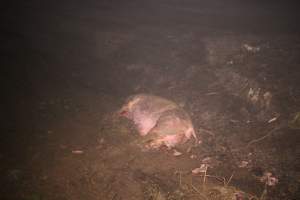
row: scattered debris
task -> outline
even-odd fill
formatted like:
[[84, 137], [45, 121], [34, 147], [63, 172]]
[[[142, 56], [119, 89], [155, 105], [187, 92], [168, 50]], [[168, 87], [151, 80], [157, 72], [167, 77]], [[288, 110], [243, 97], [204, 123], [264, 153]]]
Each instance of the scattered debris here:
[[226, 62], [228, 63], [226, 64], [230, 65], [234, 64], [233, 60], [231, 60]]
[[296, 112], [298, 113], [294, 114], [292, 120], [291, 119], [288, 123], [289, 128], [294, 129], [300, 129], [300, 112]]
[[176, 156], [181, 156], [182, 154], [182, 153], [174, 149], [173, 150], [173, 155]]
[[210, 92], [205, 94], [207, 96], [217, 95], [219, 93], [217, 92]]
[[269, 91], [264, 92], [260, 89], [262, 88], [256, 88], [250, 87], [248, 92], [247, 95], [247, 100], [252, 104], [258, 106], [258, 108], [267, 109], [269, 109], [271, 105], [271, 103], [273, 96]]
[[[215, 137], [215, 133], [214, 133], [211, 131], [203, 128], [199, 128], [198, 130], [199, 132], [203, 132], [207, 133], [211, 136]], [[203, 142], [200, 140], [197, 142], [200, 144]]]
[[75, 154], [83, 154], [85, 152], [81, 150], [72, 150], [72, 153]]
[[105, 140], [104, 138], [101, 138], [97, 140], [98, 144], [104, 144]]
[[212, 159], [211, 157], [204, 157], [206, 158], [202, 159], [202, 163], [207, 164], [211, 163]]
[[175, 171], [176, 176], [178, 173], [179, 177], [179, 185], [181, 188], [182, 184], [182, 172], [180, 171]]
[[248, 95], [247, 95], [249, 100], [250, 100], [251, 103], [255, 104], [259, 101], [260, 89], [261, 88], [256, 89], [256, 90], [252, 88], [249, 88]]
[[103, 138], [98, 138], [97, 140], [97, 144], [96, 149], [100, 149], [103, 148], [103, 147], [105, 143], [105, 139]]
[[250, 46], [249, 44], [245, 44], [243, 45], [244, 49], [245, 49], [249, 52], [254, 53], [256, 53], [260, 51], [260, 47], [258, 47]]
[[264, 189], [260, 197], [260, 200], [262, 200], [266, 199], [266, 198], [268, 191], [268, 187], [273, 186], [274, 186], [278, 183], [278, 179], [277, 178], [273, 176], [271, 172], [265, 172], [263, 176], [260, 179], [261, 182], [265, 183]]
[[235, 199], [238, 200], [243, 200], [244, 198], [244, 194], [240, 192], [238, 192], [233, 195], [235, 195]]
[[271, 172], [265, 172], [264, 174], [260, 179], [260, 181], [264, 183], [268, 186], [274, 186], [278, 183], [278, 179], [276, 177], [275, 178]]
[[239, 120], [231, 119], [230, 122], [235, 123], [239, 123], [240, 121]]
[[275, 132], [283, 128], [282, 126], [279, 126], [275, 128], [263, 136], [259, 138], [253, 140], [249, 142], [246, 146], [247, 149], [250, 145], [251, 145], [260, 141], [261, 141], [271, 135]]
[[238, 166], [240, 168], [246, 168], [248, 166], [249, 162], [247, 161], [241, 161]]
[[277, 120], [279, 116], [278, 117], [274, 117], [269, 120], [268, 123], [271, 123]]
[[207, 184], [205, 187], [201, 187], [199, 188], [191, 184], [191, 189], [196, 192], [197, 197], [199, 197], [196, 199], [206, 200], [213, 199], [232, 200], [258, 200], [258, 198], [257, 197], [239, 190], [237, 188], [230, 186], [219, 186]]
[[268, 91], [263, 94], [263, 98], [265, 105], [266, 108], [269, 108], [271, 104], [271, 99], [272, 101], [273, 96], [271, 92]]
[[206, 173], [208, 166], [207, 164], [200, 164], [202, 165], [198, 168], [193, 169], [192, 172], [193, 174]]
[[227, 187], [231, 181], [234, 175], [234, 173], [232, 173], [230, 177], [226, 183], [226, 179], [224, 177], [224, 186], [226, 186]]

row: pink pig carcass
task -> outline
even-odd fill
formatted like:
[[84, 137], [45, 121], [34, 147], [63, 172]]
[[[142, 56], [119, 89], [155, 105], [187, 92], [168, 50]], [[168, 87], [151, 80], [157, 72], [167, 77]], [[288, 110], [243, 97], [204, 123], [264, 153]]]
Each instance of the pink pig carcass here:
[[145, 147], [156, 149], [164, 145], [169, 148], [175, 147], [176, 145], [185, 143], [187, 141], [193, 136], [197, 142], [197, 138], [193, 126], [192, 122], [188, 114], [181, 108], [175, 103], [171, 101], [164, 98], [152, 95], [144, 94], [140, 94], [129, 97], [128, 99], [119, 112], [120, 115], [125, 117], [133, 121], [138, 131], [141, 136], [145, 136], [151, 142]]

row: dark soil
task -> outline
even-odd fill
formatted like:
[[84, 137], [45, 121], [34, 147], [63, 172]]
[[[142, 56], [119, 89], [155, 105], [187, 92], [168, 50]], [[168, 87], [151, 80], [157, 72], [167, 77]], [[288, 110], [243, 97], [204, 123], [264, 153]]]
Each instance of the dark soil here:
[[[73, 199], [137, 200], [252, 199], [296, 200], [300, 198], [300, 131], [300, 43], [299, 8], [295, 1], [243, 1], [235, 0], [221, 1], [179, 0], [77, 1], [24, 1], [1, 8], [2, 19], [1, 32], [1, 75], [2, 95], [0, 149], [0, 199], [54, 200]], [[139, 137], [129, 121], [117, 117], [115, 113], [128, 96], [137, 93], [149, 93], [165, 97], [178, 103], [191, 115], [197, 134], [202, 143], [180, 156], [173, 156], [173, 152], [164, 148], [158, 151], [142, 151], [139, 145]], [[208, 167], [206, 173], [192, 174], [193, 169], [198, 168], [203, 164]], [[274, 179], [274, 186], [265, 179], [267, 173]]]

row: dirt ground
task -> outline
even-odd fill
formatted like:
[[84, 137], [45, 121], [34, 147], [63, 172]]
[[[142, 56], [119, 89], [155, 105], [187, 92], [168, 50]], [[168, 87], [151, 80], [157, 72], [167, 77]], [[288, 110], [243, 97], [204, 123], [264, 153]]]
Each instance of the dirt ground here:
[[[256, 1], [160, 0], [92, 1], [27, 1], [1, 8], [4, 22], [1, 27], [1, 77], [2, 95], [0, 149], [0, 199], [53, 200], [101, 200], [206, 200], [210, 199], [259, 200], [273, 199], [278, 200], [293, 200], [300, 199], [300, 45], [299, 7], [293, 1]], [[115, 112], [120, 108], [126, 97], [137, 93], [149, 93], [165, 97], [176, 102], [190, 114], [201, 144], [192, 146], [190, 152], [182, 151], [182, 155], [174, 156], [172, 151], [163, 148], [158, 151], [142, 151], [139, 145], [139, 137], [131, 122], [116, 116]]]

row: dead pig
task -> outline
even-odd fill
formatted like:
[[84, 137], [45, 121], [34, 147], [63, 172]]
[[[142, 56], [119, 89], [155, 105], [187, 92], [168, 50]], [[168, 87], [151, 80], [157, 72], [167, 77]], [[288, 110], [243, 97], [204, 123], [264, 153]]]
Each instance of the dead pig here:
[[146, 145], [147, 148], [156, 149], [162, 146], [167, 146], [165, 147], [171, 148], [184, 143], [192, 137], [197, 140], [196, 136], [191, 119], [187, 113], [175, 103], [171, 101], [164, 98], [152, 95], [144, 94], [139, 94], [129, 97], [128, 99], [119, 112], [120, 115], [125, 117], [133, 121], [140, 135], [145, 137], [149, 141], [150, 141], [148, 145]]

